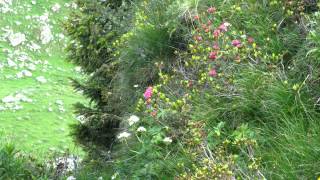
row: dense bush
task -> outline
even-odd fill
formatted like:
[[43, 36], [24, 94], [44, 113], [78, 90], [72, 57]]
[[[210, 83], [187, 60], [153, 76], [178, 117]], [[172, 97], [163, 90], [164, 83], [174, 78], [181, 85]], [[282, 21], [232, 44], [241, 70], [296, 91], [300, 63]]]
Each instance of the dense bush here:
[[[98, 148], [98, 164], [116, 179], [235, 179], [311, 179], [319, 176], [317, 157], [319, 156], [319, 86], [319, 34], [317, 5], [312, 1], [268, 1], [224, 0], [211, 1], [147, 0], [142, 2], [132, 1], [113, 6], [112, 2], [78, 1], [83, 10], [77, 15], [73, 16], [67, 28], [73, 42], [69, 48], [71, 60], [82, 67], [89, 76], [85, 83], [75, 82], [76, 88], [82, 91], [92, 102], [90, 107], [78, 105], [78, 113], [85, 116], [85, 122], [75, 128], [78, 139], [108, 147], [114, 143], [111, 153]], [[91, 162], [85, 172], [90, 171]]]
[[[120, 124], [122, 116], [131, 111], [137, 98], [137, 92], [141, 91], [141, 87], [133, 88], [137, 84], [142, 87], [155, 83], [158, 79], [157, 72], [153, 67], [153, 64], [158, 61], [163, 61], [170, 65], [174, 60], [174, 50], [185, 48], [183, 43], [187, 39], [183, 23], [185, 23], [181, 16], [172, 19], [173, 12], [169, 11], [162, 11], [167, 7], [179, 7], [174, 1], [152, 1], [147, 4], [131, 1], [119, 3], [115, 6], [112, 1], [78, 1], [80, 8], [80, 12], [76, 12], [70, 17], [70, 21], [66, 25], [67, 31], [72, 40], [68, 48], [69, 56], [70, 61], [82, 67], [84, 72], [89, 75], [88, 79], [83, 82], [74, 79], [74, 85], [77, 90], [82, 91], [85, 96], [89, 98], [91, 102], [89, 106], [78, 104], [76, 105], [77, 113], [85, 118], [85, 122], [74, 127], [74, 133], [79, 141], [85, 144], [92, 143], [109, 148], [112, 143]], [[174, 11], [182, 11], [180, 7], [179, 8]]]
[[124, 104], [117, 92], [113, 87], [114, 81], [116, 78], [119, 67], [116, 60], [113, 56], [114, 49], [113, 43], [121, 36], [128, 31], [131, 26], [130, 20], [132, 15], [131, 4], [124, 1], [120, 4], [118, 0], [110, 3], [97, 1], [84, 1], [86, 0], [77, 2], [80, 7], [80, 12], [75, 12], [71, 17], [69, 23], [66, 24], [67, 31], [72, 40], [68, 48], [70, 61], [82, 67], [84, 72], [91, 76], [84, 82], [80, 82], [74, 79], [74, 84], [77, 90], [82, 91], [84, 95], [90, 99], [91, 105], [87, 106], [80, 104], [76, 105], [78, 114], [86, 118], [86, 122], [78, 126], [74, 127], [74, 133], [80, 142], [86, 143], [91, 141], [100, 143], [108, 147], [111, 143], [117, 128], [119, 127], [120, 116], [123, 110], [128, 106]]
[[0, 139], [0, 179], [7, 180], [22, 180], [43, 179], [47, 179], [54, 174], [53, 172], [48, 169], [46, 169], [44, 165], [40, 163], [33, 157], [32, 157], [17, 149], [16, 148], [14, 144], [6, 139], [4, 135]]

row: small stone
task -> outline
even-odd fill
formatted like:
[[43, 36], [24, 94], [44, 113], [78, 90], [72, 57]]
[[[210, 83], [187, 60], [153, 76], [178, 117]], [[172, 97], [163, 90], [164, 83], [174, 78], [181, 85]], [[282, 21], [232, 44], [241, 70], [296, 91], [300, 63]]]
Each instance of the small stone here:
[[2, 100], [3, 103], [12, 103], [17, 101], [15, 97], [11, 95], [4, 97]]
[[62, 106], [63, 105], [63, 101], [61, 100], [56, 100], [56, 104]]
[[59, 111], [61, 112], [65, 112], [65, 111], [64, 107], [60, 106], [59, 107]]
[[51, 40], [52, 42], [53, 36], [51, 30], [49, 26], [50, 25], [43, 25], [45, 26], [41, 27], [40, 39], [43, 45], [44, 44], [48, 44]]
[[36, 66], [33, 64], [29, 64], [27, 67], [29, 70], [34, 71], [36, 70]]
[[47, 80], [44, 78], [46, 77], [40, 76], [36, 78], [37, 81], [41, 83], [47, 83]]
[[24, 70], [20, 72], [24, 75], [23, 76], [27, 77], [31, 77], [32, 75], [32, 73], [31, 72], [27, 70]]
[[8, 60], [7, 62], [9, 67], [16, 67], [17, 65], [15, 62], [9, 59]]
[[14, 47], [19, 45], [25, 41], [26, 39], [25, 35], [21, 33], [15, 33], [13, 34], [12, 34], [9, 36], [9, 40], [12, 46], [14, 46]]

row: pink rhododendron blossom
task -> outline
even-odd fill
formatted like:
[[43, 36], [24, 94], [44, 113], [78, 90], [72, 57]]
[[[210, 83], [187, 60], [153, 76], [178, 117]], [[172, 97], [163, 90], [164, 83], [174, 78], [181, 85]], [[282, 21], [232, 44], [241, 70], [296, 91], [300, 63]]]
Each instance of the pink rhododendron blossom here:
[[200, 36], [196, 36], [196, 40], [198, 41], [202, 41], [204, 39]]
[[218, 76], [217, 75], [217, 73], [215, 69], [211, 69], [209, 72], [209, 76], [214, 77]]
[[213, 49], [217, 50], [221, 49], [220, 48], [218, 43], [214, 43], [213, 48]]
[[252, 44], [254, 42], [254, 38], [250, 37], [248, 39], [248, 43]]
[[147, 100], [151, 98], [153, 94], [153, 89], [150, 85], [150, 87], [148, 87], [144, 93], [144, 98]]
[[228, 27], [232, 25], [231, 24], [227, 22], [225, 22], [221, 24], [218, 28], [220, 30], [226, 32], [228, 31]]
[[213, 51], [214, 52], [210, 52], [209, 57], [210, 59], [215, 60], [217, 57], [217, 52]]
[[239, 48], [242, 46], [241, 41], [236, 39], [237, 40], [233, 40], [232, 43], [232, 45]]
[[156, 117], [157, 113], [157, 110], [153, 110], [155, 111], [151, 112], [151, 116]]
[[213, 34], [215, 38], [218, 38], [221, 32], [219, 29], [215, 29], [217, 30], [214, 30]]
[[211, 7], [209, 8], [208, 8], [207, 12], [211, 14], [216, 12], [216, 8], [215, 7]]

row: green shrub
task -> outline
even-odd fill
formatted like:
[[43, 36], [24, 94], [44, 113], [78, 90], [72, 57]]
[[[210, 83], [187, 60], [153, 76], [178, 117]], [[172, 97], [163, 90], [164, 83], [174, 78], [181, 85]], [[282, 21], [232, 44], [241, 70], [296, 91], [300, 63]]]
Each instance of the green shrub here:
[[119, 126], [120, 118], [118, 117], [127, 106], [122, 102], [121, 97], [117, 91], [113, 89], [113, 82], [119, 68], [117, 64], [117, 59], [114, 58], [113, 53], [115, 49], [113, 46], [113, 42], [120, 38], [123, 34], [127, 32], [131, 26], [130, 18], [132, 18], [131, 7], [131, 2], [121, 1], [110, 1], [105, 2], [95, 1], [79, 0], [78, 4], [81, 10], [74, 12], [71, 16], [70, 20], [66, 25], [67, 32], [71, 40], [68, 49], [70, 61], [82, 67], [83, 71], [89, 75], [88, 79], [83, 82], [74, 79], [74, 85], [77, 90], [82, 91], [84, 95], [90, 100], [90, 105], [76, 104], [76, 113], [85, 117], [86, 122], [74, 127], [74, 134], [79, 142], [86, 144], [92, 142], [107, 147], [112, 143], [116, 130]]
[[47, 178], [52, 176], [53, 173], [47, 169], [34, 158], [20, 151], [15, 148], [15, 145], [8, 141], [4, 138], [0, 138], [1, 142], [0, 143], [0, 179], [7, 180], [22, 180], [43, 179], [47, 179]]
[[[301, 43], [305, 41], [304, 36], [298, 30], [299, 26], [293, 23], [291, 14], [277, 9], [280, 5], [268, 9], [268, 5], [264, 5], [248, 2], [242, 11], [229, 17], [230, 22], [237, 21], [251, 23], [244, 27], [235, 25], [225, 32], [218, 38], [212, 38], [206, 29], [217, 27], [228, 20], [222, 19], [227, 13], [235, 11], [239, 3], [228, 1], [227, 5], [223, 3], [222, 7], [235, 7], [221, 10], [216, 16], [212, 24], [204, 24], [209, 20], [204, 16], [213, 17], [200, 13], [194, 23], [196, 29], [192, 33], [194, 40], [190, 42], [189, 48], [187, 52], [180, 51], [179, 56], [183, 63], [173, 64], [171, 68], [175, 69], [174, 73], [166, 73], [166, 63], [154, 66], [160, 70], [159, 75], [160, 79], [159, 84], [152, 86], [152, 97], [139, 100], [137, 110], [142, 111], [140, 122], [127, 129], [138, 138], [130, 138], [131, 143], [127, 143], [129, 149], [125, 151], [129, 157], [123, 158], [138, 162], [133, 165], [126, 166], [127, 161], [120, 158], [119, 163], [115, 163], [115, 170], [121, 178], [127, 178], [141, 176], [156, 178], [167, 169], [160, 164], [165, 164], [169, 167], [174, 162], [179, 165], [175, 168], [171, 168], [167, 176], [182, 179], [213, 177], [220, 178], [229, 178], [236, 177], [245, 179], [256, 178], [311, 178], [317, 175], [316, 162], [311, 159], [318, 155], [315, 141], [319, 125], [314, 120], [320, 118], [311, 103], [312, 95], [304, 82], [287, 76], [291, 71], [282, 67], [284, 59], [292, 62], [291, 58], [300, 51]], [[264, 19], [276, 23], [282, 15], [286, 18], [286, 26], [277, 29], [265, 30], [265, 25], [254, 24], [256, 16], [249, 15], [257, 10], [265, 9], [259, 15], [258, 21]], [[218, 54], [212, 53], [213, 40], [219, 44]], [[158, 162], [147, 171], [144, 165], [151, 161]], [[307, 133], [312, 131], [312, 141], [304, 143]], [[163, 143], [167, 137], [173, 138], [171, 144], [166, 147]], [[263, 36], [272, 35], [264, 46], [260, 45], [264, 40]], [[242, 43], [239, 47], [235, 41], [235, 47], [231, 47], [231, 41], [237, 39]], [[247, 42], [248, 34], [254, 34], [254, 42]], [[137, 132], [140, 126], [145, 127], [147, 132]], [[279, 13], [278, 17], [268, 14], [273, 11]], [[308, 143], [312, 144], [312, 148], [303, 149]], [[142, 169], [148, 174], [140, 174]], [[256, 26], [262, 30], [252, 29]], [[245, 29], [245, 33], [237, 29]], [[163, 152], [164, 147], [169, 149]], [[249, 7], [249, 11], [244, 10]], [[290, 52], [290, 56], [285, 55]], [[149, 92], [148, 88], [145, 93]]]
[[157, 72], [152, 66], [157, 62], [163, 61], [169, 64], [174, 62], [174, 49], [183, 48], [181, 44], [188, 38], [183, 35], [185, 34], [180, 17], [172, 18], [173, 9], [166, 11], [163, 8], [175, 5], [172, 0], [164, 1], [150, 1], [149, 3], [130, 1], [123, 1], [121, 5], [114, 6], [112, 1], [101, 2], [80, 0], [78, 3], [81, 11], [73, 14], [65, 27], [71, 40], [68, 49], [70, 61], [82, 67], [84, 71], [89, 75], [88, 79], [83, 82], [74, 79], [74, 86], [76, 90], [82, 91], [84, 95], [90, 100], [90, 105], [76, 104], [76, 113], [85, 117], [85, 122], [79, 125], [73, 126], [73, 133], [78, 141], [91, 147], [95, 145], [102, 147], [110, 148], [111, 145], [117, 132], [123, 116], [132, 110], [137, 99], [137, 92], [142, 92], [141, 88], [134, 89], [133, 86], [138, 84], [142, 87], [156, 83], [158, 78]]
[[[219, 179], [286, 179], [310, 179], [319, 175], [317, 168], [319, 125], [317, 121], [319, 117], [319, 74], [317, 70], [319, 64], [317, 15], [307, 14], [313, 12], [305, 1], [247, 1], [243, 0], [215, 1], [216, 9], [207, 1], [150, 0], [131, 4], [125, 8], [127, 17], [111, 23], [114, 27], [106, 30], [104, 26], [97, 26], [101, 32], [97, 34], [83, 34], [95, 40], [84, 38], [79, 49], [90, 47], [89, 57], [75, 56], [75, 63], [81, 65], [88, 74], [92, 73], [85, 84], [75, 84], [92, 102], [91, 107], [78, 105], [78, 113], [86, 116], [86, 121], [75, 128], [80, 141], [94, 142], [89, 144], [89, 150], [98, 150], [90, 156], [99, 160], [99, 169], [108, 169], [106, 173], [120, 179], [205, 179], [209, 177]], [[103, 14], [96, 9], [105, 8], [111, 11], [116, 17], [121, 16], [123, 6], [108, 7], [108, 2], [102, 4], [95, 2], [100, 7], [95, 7], [92, 14], [87, 10], [82, 11], [81, 18], [85, 23], [71, 30], [75, 32], [93, 24], [102, 23], [94, 21]], [[102, 47], [94, 43], [97, 38], [104, 38], [112, 30], [111, 38], [103, 40], [101, 46], [110, 50], [108, 55], [92, 52]], [[107, 147], [112, 144], [112, 151], [107, 153], [102, 147], [95, 149], [96, 145], [103, 145]], [[92, 168], [89, 162], [88, 167], [80, 177], [88, 175], [88, 171]], [[86, 68], [89, 62], [95, 64], [95, 68]], [[310, 25], [305, 26], [304, 21], [310, 21]], [[73, 40], [82, 36], [71, 36]], [[123, 27], [117, 24], [128, 24]], [[310, 26], [311, 32], [305, 29]], [[70, 48], [71, 53], [77, 50]], [[84, 9], [92, 6], [84, 5]], [[87, 21], [87, 16], [92, 18]], [[101, 156], [107, 160], [101, 160]]]

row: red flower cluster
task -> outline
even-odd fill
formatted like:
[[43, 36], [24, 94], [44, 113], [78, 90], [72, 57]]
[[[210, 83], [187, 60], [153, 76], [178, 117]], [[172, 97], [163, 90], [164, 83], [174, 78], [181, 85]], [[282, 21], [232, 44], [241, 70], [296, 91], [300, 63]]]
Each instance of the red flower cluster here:
[[237, 40], [233, 40], [232, 43], [233, 46], [238, 48], [242, 47], [242, 45], [241, 41], [236, 39]]
[[218, 76], [217, 75], [217, 73], [215, 69], [214, 68], [209, 71], [209, 76], [214, 77]]
[[207, 12], [211, 14], [216, 12], [216, 8], [215, 7], [211, 7], [209, 8], [208, 8]]
[[215, 60], [217, 57], [217, 52], [216, 51], [212, 51], [211, 53], [210, 51], [209, 57], [210, 59]]

